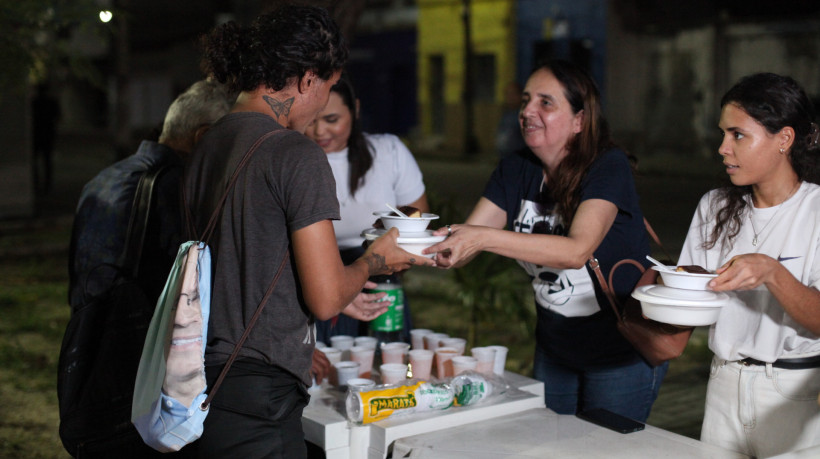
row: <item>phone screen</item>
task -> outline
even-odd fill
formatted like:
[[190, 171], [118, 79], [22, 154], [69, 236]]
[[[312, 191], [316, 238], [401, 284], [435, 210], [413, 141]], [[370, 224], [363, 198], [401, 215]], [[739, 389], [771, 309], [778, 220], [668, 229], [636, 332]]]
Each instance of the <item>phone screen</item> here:
[[628, 433], [643, 430], [645, 426], [643, 423], [634, 420], [605, 409], [593, 409], [577, 413], [577, 417], [588, 421], [600, 426], [605, 427], [620, 433]]

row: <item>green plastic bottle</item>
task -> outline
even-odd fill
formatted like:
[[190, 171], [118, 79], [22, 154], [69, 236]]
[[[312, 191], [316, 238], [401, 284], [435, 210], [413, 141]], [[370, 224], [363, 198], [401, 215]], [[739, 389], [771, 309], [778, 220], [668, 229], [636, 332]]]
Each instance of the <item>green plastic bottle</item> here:
[[370, 322], [370, 326], [371, 334], [378, 339], [377, 352], [380, 350], [383, 343], [402, 341], [402, 333], [404, 322], [404, 291], [399, 277], [395, 275], [388, 276], [374, 276], [370, 280], [376, 283], [376, 287], [372, 289], [368, 289], [368, 293], [386, 292], [387, 296], [382, 300], [390, 303], [387, 311]]

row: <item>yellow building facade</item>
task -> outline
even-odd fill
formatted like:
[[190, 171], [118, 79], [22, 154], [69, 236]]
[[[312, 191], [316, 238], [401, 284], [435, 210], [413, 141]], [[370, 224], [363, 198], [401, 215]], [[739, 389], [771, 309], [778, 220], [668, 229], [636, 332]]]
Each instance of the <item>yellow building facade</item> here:
[[515, 80], [515, 0], [418, 0], [419, 15], [418, 26], [418, 88], [420, 133], [424, 138], [432, 140], [442, 154], [457, 156], [465, 154], [467, 128], [465, 124], [465, 27], [464, 14], [468, 12], [471, 40], [472, 66], [473, 134], [482, 155], [489, 156], [494, 153], [495, 130], [502, 111], [505, 87]]

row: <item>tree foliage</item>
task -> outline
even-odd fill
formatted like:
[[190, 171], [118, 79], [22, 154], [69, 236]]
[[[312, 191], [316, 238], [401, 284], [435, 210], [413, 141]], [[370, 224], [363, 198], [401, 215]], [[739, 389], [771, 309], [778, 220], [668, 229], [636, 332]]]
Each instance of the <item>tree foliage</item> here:
[[72, 46], [72, 32], [81, 29], [92, 32], [102, 32], [98, 17], [99, 9], [93, 0], [0, 0], [0, 87], [19, 89], [28, 82], [34, 83], [45, 80], [54, 73], [71, 73], [89, 76], [89, 67], [79, 50]]

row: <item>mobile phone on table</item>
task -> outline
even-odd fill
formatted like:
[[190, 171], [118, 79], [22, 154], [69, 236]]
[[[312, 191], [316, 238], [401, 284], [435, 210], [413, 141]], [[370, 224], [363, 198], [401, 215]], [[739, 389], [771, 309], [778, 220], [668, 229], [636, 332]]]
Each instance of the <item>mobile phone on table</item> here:
[[622, 415], [613, 412], [606, 409], [598, 408], [579, 412], [576, 416], [587, 421], [623, 434], [644, 430], [645, 424], [634, 420]]

